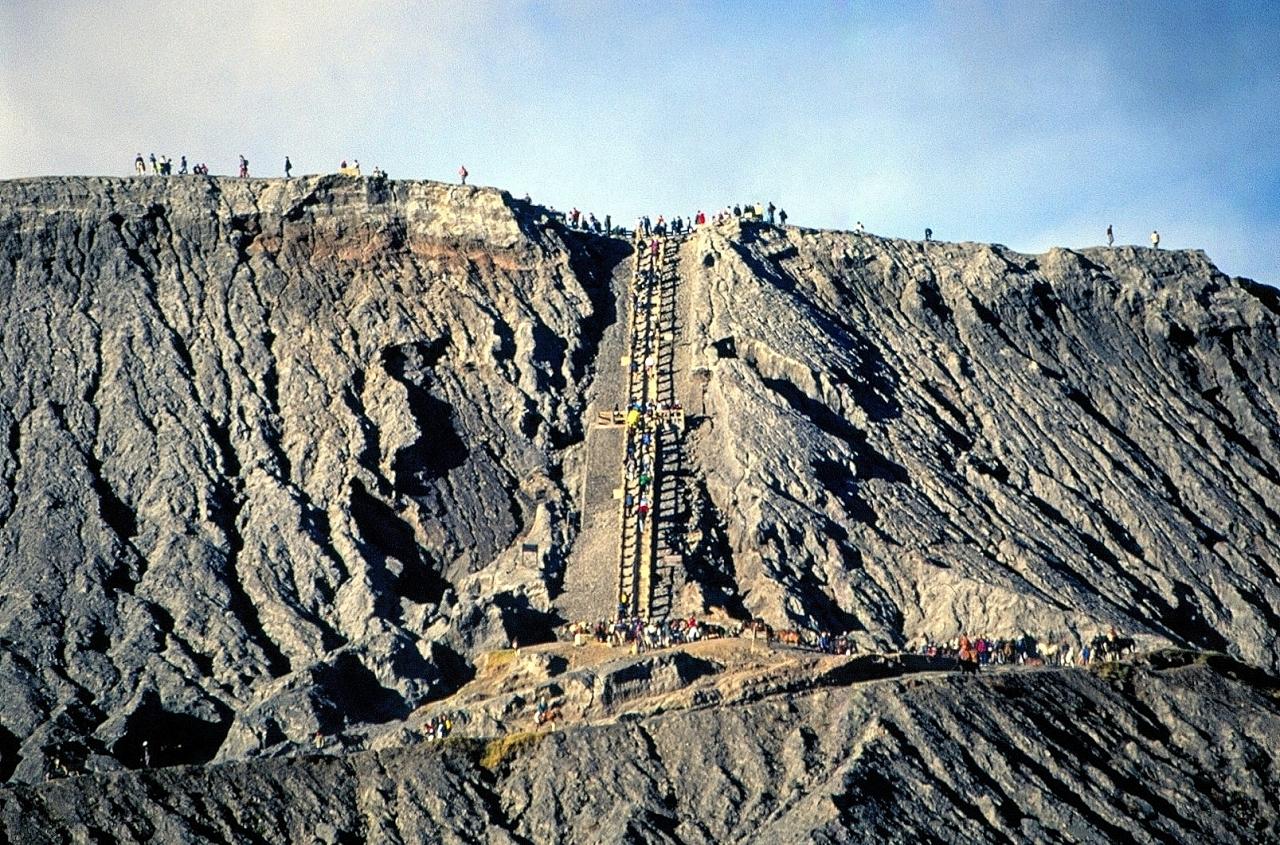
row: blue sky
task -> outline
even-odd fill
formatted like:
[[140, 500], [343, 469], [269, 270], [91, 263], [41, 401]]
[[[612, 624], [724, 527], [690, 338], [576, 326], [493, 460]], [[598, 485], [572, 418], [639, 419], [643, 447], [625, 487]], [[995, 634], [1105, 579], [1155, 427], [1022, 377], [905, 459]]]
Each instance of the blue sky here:
[[1122, 242], [1142, 242], [1158, 227], [1167, 247], [1203, 247], [1225, 272], [1280, 282], [1280, 3], [968, 2], [619, 3], [591, 2], [374, 2], [207, 0], [198, 4], [99, 0], [8, 0], [0, 11], [0, 178], [42, 174], [130, 172], [134, 152], [187, 156], [229, 174], [243, 152], [256, 175], [278, 175], [286, 153], [299, 173], [331, 171], [344, 158], [384, 167], [395, 177], [450, 179], [463, 162], [476, 182], [628, 221], [640, 213], [691, 213], [756, 198], [778, 202], [800, 223], [916, 237], [929, 225], [940, 239], [995, 241], [1026, 251], [1097, 244], [1109, 222]]

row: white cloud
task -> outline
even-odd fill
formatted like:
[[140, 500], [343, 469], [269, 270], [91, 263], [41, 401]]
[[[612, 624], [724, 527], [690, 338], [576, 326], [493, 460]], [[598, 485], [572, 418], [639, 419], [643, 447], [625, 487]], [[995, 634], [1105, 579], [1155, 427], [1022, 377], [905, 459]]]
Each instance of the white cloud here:
[[[656, 7], [568, 0], [550, 4], [213, 0], [193, 5], [134, 0], [9, 1], [0, 12], [0, 176], [73, 172], [128, 173], [135, 151], [183, 154], [229, 173], [242, 152], [260, 174], [276, 173], [286, 152], [303, 173], [331, 169], [344, 157], [384, 166], [396, 176], [447, 178], [465, 161], [478, 181], [627, 220], [642, 212], [688, 213], [761, 196], [785, 206], [797, 222], [846, 227], [857, 219], [888, 233], [916, 236], [929, 224], [941, 235], [1027, 245], [1078, 220], [1182, 218], [1187, 223], [1186, 243], [1201, 243], [1231, 271], [1278, 280], [1280, 259], [1252, 234], [1272, 231], [1280, 206], [1266, 186], [1280, 184], [1279, 59], [1262, 47], [1280, 34], [1275, 14], [1248, 16], [1228, 10], [1206, 24], [1201, 9], [1140, 16], [1111, 5], [1045, 4], [895, 6], [801, 3], [785, 11], [749, 4]], [[1193, 35], [1198, 49], [1179, 52]]]

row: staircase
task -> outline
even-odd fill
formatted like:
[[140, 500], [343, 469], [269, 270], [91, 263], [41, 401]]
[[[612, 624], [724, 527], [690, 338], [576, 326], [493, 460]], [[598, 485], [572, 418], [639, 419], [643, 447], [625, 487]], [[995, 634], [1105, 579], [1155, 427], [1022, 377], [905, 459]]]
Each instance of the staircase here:
[[627, 361], [627, 407], [623, 414], [625, 430], [621, 492], [621, 528], [618, 550], [618, 615], [665, 618], [672, 611], [675, 568], [684, 564], [677, 528], [683, 518], [682, 487], [684, 414], [677, 401], [674, 342], [678, 331], [676, 305], [680, 235], [639, 240], [632, 277], [632, 320]]

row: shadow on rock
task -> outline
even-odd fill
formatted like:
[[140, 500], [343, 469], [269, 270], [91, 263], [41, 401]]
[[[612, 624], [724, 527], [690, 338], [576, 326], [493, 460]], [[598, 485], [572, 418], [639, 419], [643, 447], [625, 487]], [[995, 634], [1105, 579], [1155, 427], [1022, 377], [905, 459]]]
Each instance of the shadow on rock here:
[[123, 763], [131, 768], [197, 764], [212, 761], [232, 725], [229, 712], [219, 712], [217, 721], [212, 721], [185, 713], [168, 711], [163, 706], [157, 693], [153, 690], [144, 693], [138, 706], [126, 719], [124, 733], [111, 747], [111, 753]]

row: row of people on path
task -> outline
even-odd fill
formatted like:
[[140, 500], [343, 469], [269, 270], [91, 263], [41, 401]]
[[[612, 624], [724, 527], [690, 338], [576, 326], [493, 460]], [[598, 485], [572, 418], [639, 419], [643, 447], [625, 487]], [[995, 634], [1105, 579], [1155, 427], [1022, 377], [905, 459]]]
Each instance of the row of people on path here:
[[[826, 631], [812, 633], [804, 630], [774, 630], [759, 618], [727, 627], [710, 623], [695, 616], [666, 619], [643, 618], [631, 612], [630, 594], [619, 594], [618, 613], [615, 621], [575, 622], [566, 627], [570, 641], [578, 648], [592, 642], [616, 648], [626, 648], [635, 654], [727, 637], [778, 642], [788, 646], [810, 648], [825, 654], [850, 655], [857, 650], [851, 637]], [[1101, 662], [1116, 662], [1136, 653], [1136, 642], [1130, 637], [1122, 636], [1113, 625], [1109, 630], [1081, 643], [1078, 651], [1070, 639], [1051, 636], [1044, 641], [1026, 632], [1013, 638], [963, 634], [941, 643], [924, 637], [906, 651], [930, 657], [949, 657], [957, 660], [960, 668], [975, 673], [985, 666], [1046, 665], [1064, 667], [1086, 666]], [[538, 697], [534, 712], [534, 728], [552, 725], [562, 717], [558, 701], [553, 703], [543, 691]]]
[[1006, 638], [963, 634], [944, 643], [923, 639], [910, 650], [921, 655], [951, 657], [963, 662], [979, 665], [1021, 665], [1086, 666], [1095, 662], [1118, 660], [1136, 651], [1136, 644], [1132, 637], [1122, 636], [1113, 626], [1107, 634], [1099, 633], [1091, 639], [1076, 643], [1069, 638], [1050, 637], [1043, 641], [1028, 633]]
[[[639, 397], [630, 402], [622, 417], [626, 430], [624, 469], [627, 491], [624, 495], [624, 510], [634, 520], [638, 534], [643, 534], [650, 519], [652, 504], [651, 498], [657, 439], [666, 426], [677, 432], [683, 427], [683, 409], [678, 401], [659, 401], [655, 398]], [[642, 257], [648, 262], [639, 272], [634, 293], [633, 311], [638, 317], [633, 322], [630, 370], [643, 376], [641, 384], [648, 385], [657, 374], [659, 326], [655, 323], [651, 300], [656, 295], [659, 275], [658, 262], [661, 246], [656, 238], [641, 247]]]
[[658, 292], [661, 244], [655, 237], [645, 249], [641, 247], [642, 265], [639, 269], [634, 292], [635, 304], [630, 345], [631, 368], [633, 373], [643, 368], [643, 378], [638, 382], [643, 393], [632, 398], [626, 414], [625, 453], [626, 491], [624, 495], [625, 519], [633, 519], [637, 534], [644, 535], [652, 509], [652, 471], [656, 463], [657, 439], [664, 419], [660, 417], [656, 397], [651, 394], [653, 378], [656, 374], [659, 350], [658, 343], [660, 329], [651, 305]]
[[[701, 209], [692, 217], [674, 216], [669, 223], [662, 214], [654, 224], [647, 214], [638, 218], [635, 230], [635, 237], [665, 236], [669, 232], [677, 235], [707, 224], [708, 217]], [[770, 224], [786, 225], [788, 217], [786, 209], [778, 209], [771, 200], [765, 205], [758, 202], [727, 206], [713, 216], [712, 221], [718, 224], [734, 219], [758, 219]], [[603, 225], [594, 214], [583, 214], [575, 207], [566, 215], [569, 227], [599, 234], [614, 235], [611, 216], [605, 215]], [[149, 157], [150, 171], [156, 175], [173, 175], [173, 163], [167, 155], [158, 157], [152, 152]], [[139, 151], [135, 159], [135, 172], [140, 176], [148, 173], [148, 162]], [[360, 166], [357, 159], [351, 167], [344, 159], [340, 166], [340, 172], [360, 176]], [[240, 154], [238, 175], [242, 178], [249, 177], [249, 161]], [[186, 155], [181, 155], [177, 175], [187, 175], [189, 171]], [[202, 163], [189, 170], [192, 175], [209, 175], [208, 166]], [[1153, 230], [1149, 238], [1153, 249], [1159, 249], [1161, 237], [1158, 230]], [[465, 186], [470, 172], [463, 164], [458, 170], [459, 182]], [[1106, 229], [1107, 247], [1115, 246], [1113, 226], [1109, 224]], [[292, 162], [287, 155], [284, 160], [284, 174], [286, 179], [292, 176]], [[866, 228], [860, 219], [855, 225], [855, 232], [860, 236], [866, 236]], [[375, 166], [372, 176], [376, 179], [386, 179], [386, 172]], [[924, 242], [932, 242], [933, 230], [927, 227], [924, 231]]]
[[[147, 175], [149, 162], [150, 174], [167, 176], [178, 175], [210, 175], [207, 164], [203, 163], [196, 164], [189, 169], [187, 157], [181, 154], [176, 173], [175, 173], [172, 160], [166, 155], [158, 157], [153, 151], [146, 160], [139, 151], [135, 158], [134, 166], [136, 175]], [[249, 160], [240, 154], [238, 165], [238, 176], [246, 179], [249, 175]], [[285, 173], [287, 179], [291, 176], [292, 164], [286, 155], [285, 162]]]
[[[850, 636], [826, 631], [813, 632], [801, 629], [775, 630], [759, 619], [738, 623], [729, 627], [711, 624], [693, 617], [664, 620], [640, 617], [633, 613], [629, 593], [619, 595], [618, 611], [615, 621], [577, 622], [568, 627], [569, 638], [579, 647], [591, 641], [616, 647], [631, 647], [637, 651], [671, 647], [707, 639], [729, 637], [759, 639], [793, 647], [812, 649], [823, 653], [842, 655], [855, 653], [856, 647]], [[1137, 644], [1133, 638], [1122, 634], [1114, 627], [1078, 642], [1069, 637], [1050, 636], [1043, 638], [1028, 633], [1007, 637], [961, 634], [943, 642], [922, 636], [908, 645], [905, 652], [931, 657], [947, 657], [979, 666], [1043, 665], [1064, 667], [1085, 666], [1101, 662], [1116, 662], [1137, 653]]]
[[[638, 218], [632, 235], [638, 239], [692, 231], [696, 228], [707, 225], [708, 217], [701, 209], [692, 217], [674, 216], [669, 223], [663, 215], [659, 215], [654, 223], [647, 214]], [[733, 220], [761, 219], [770, 224], [786, 225], [788, 217], [785, 209], [778, 209], [770, 202], [766, 205], [756, 204], [738, 204], [726, 207], [712, 216], [711, 222], [716, 225]], [[607, 215], [603, 228], [596, 224], [594, 214], [582, 218], [576, 207], [568, 216], [569, 226], [608, 235], [615, 233]], [[1158, 230], [1153, 230], [1149, 238], [1153, 249], [1160, 249], [1161, 236]], [[862, 221], [857, 220], [854, 227], [854, 233], [861, 237], [867, 236], [867, 230]], [[1113, 227], [1108, 225], [1106, 232], [1108, 248], [1115, 244]], [[924, 230], [924, 243], [933, 242], [933, 229], [927, 226]]]
[[[146, 160], [139, 151], [135, 158], [135, 174], [146, 175], [150, 172], [155, 175], [209, 175], [208, 166], [202, 162], [189, 169], [186, 155], [181, 156], [175, 173], [172, 160], [166, 155], [157, 157], [153, 152]], [[359, 161], [354, 159], [354, 166], [349, 166], [347, 160], [342, 160], [339, 169], [341, 174], [361, 176]], [[249, 160], [241, 154], [238, 158], [238, 177], [247, 179], [250, 175]], [[290, 157], [286, 155], [283, 164], [283, 171], [286, 179], [292, 178], [293, 165]], [[387, 173], [376, 165], [371, 176], [376, 179], [387, 179]]]
[[812, 649], [828, 654], [845, 655], [855, 652], [853, 640], [845, 634], [834, 634], [829, 631], [810, 632], [795, 630], [776, 630], [758, 619], [726, 626], [711, 623], [693, 616], [659, 620], [651, 617], [643, 618], [633, 613], [630, 594], [623, 592], [619, 597], [617, 614], [614, 622], [598, 621], [594, 623], [576, 622], [568, 627], [569, 638], [579, 647], [591, 641], [616, 647], [630, 647], [636, 651], [666, 648], [709, 639], [743, 638]]
[[923, 641], [913, 650], [920, 655], [934, 657], [949, 657], [982, 665], [1020, 665], [1032, 661], [1043, 661], [1040, 643], [1036, 638], [1026, 633], [1014, 638], [995, 638], [986, 636], [962, 634], [946, 642]]
[[[172, 160], [166, 155], [158, 157], [152, 152], [149, 157], [149, 169], [152, 174], [166, 176], [175, 175]], [[176, 175], [208, 175], [207, 165], [200, 163], [189, 170], [187, 158], [184, 154], [180, 159]], [[135, 158], [135, 174], [145, 176], [148, 172], [148, 162], [139, 151]]]

